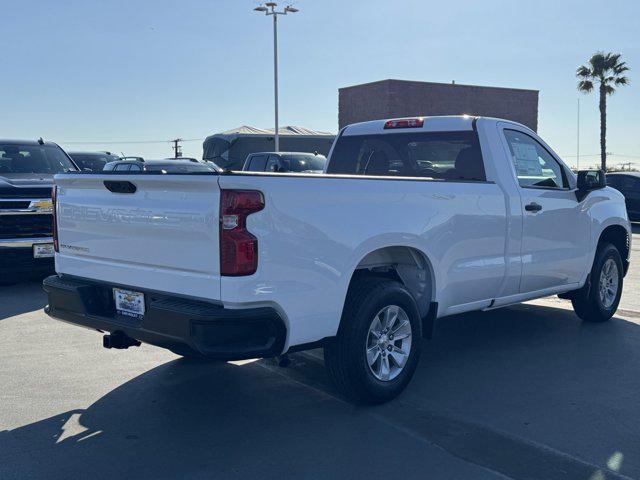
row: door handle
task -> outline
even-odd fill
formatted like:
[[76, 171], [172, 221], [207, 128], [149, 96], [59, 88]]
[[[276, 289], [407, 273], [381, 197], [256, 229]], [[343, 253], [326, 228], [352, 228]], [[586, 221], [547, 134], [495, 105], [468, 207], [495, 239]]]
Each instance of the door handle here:
[[525, 210], [531, 212], [537, 212], [541, 210], [542, 210], [542, 206], [534, 202], [530, 203], [525, 206]]

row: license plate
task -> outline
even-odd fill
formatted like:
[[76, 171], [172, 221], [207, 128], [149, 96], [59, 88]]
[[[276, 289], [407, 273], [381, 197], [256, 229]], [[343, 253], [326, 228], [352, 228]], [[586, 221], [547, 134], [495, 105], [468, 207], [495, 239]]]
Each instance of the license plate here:
[[145, 307], [144, 294], [139, 292], [132, 291], [114, 288], [113, 290], [116, 310], [119, 314], [136, 318], [142, 318], [145, 312]]
[[44, 243], [42, 244], [37, 244], [33, 245], [33, 258], [45, 258], [54, 256], [54, 248], [53, 243]]

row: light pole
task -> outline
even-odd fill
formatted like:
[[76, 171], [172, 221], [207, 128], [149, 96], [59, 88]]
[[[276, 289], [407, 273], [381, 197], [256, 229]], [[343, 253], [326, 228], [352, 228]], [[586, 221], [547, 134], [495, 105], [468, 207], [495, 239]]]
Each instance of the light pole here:
[[268, 2], [263, 5], [258, 6], [254, 10], [259, 12], [263, 12], [268, 16], [272, 16], [273, 18], [274, 59], [274, 93], [275, 115], [275, 136], [274, 134], [275, 151], [279, 152], [279, 133], [278, 110], [278, 53], [277, 30], [277, 19], [279, 15], [285, 15], [289, 13], [295, 13], [299, 10], [291, 6], [287, 6], [281, 11], [276, 10], [278, 4], [274, 2]]
[[576, 159], [577, 165], [577, 170], [579, 170], [580, 160], [580, 99], [578, 96], [577, 101], [577, 161]]

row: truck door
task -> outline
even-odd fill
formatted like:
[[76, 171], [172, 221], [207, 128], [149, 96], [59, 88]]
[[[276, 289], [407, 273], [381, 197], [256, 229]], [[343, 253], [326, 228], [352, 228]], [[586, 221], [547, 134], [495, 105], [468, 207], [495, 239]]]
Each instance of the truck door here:
[[580, 282], [586, 267], [590, 228], [588, 212], [583, 210], [575, 195], [575, 187], [567, 167], [558, 160], [545, 145], [531, 134], [510, 126], [503, 129], [508, 156], [512, 159], [513, 171], [518, 184], [523, 212], [523, 225], [521, 255], [522, 261], [522, 275], [520, 285], [520, 293], [526, 293]]

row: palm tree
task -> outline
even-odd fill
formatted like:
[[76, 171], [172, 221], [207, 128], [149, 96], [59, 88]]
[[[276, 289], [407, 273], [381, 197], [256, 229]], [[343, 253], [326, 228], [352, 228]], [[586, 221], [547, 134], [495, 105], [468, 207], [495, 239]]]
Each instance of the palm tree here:
[[629, 70], [625, 63], [620, 60], [621, 54], [597, 52], [588, 60], [588, 64], [580, 66], [576, 72], [576, 76], [580, 79], [577, 86], [578, 90], [585, 93], [590, 93], [594, 88], [597, 83], [599, 90], [600, 132], [601, 160], [601, 169], [606, 172], [606, 99], [607, 95], [612, 95], [615, 91], [615, 87], [629, 84], [629, 79], [623, 74]]

